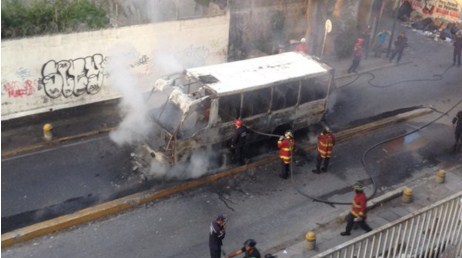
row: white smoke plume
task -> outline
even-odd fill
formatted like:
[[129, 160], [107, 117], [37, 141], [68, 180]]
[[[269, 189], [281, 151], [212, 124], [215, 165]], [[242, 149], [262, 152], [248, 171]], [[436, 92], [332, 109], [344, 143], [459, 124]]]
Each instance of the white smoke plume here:
[[334, 107], [337, 101], [338, 97], [338, 91], [335, 86], [335, 83], [333, 83], [332, 88], [329, 94], [328, 99], [327, 111], [329, 112], [333, 112], [334, 111]]
[[[168, 96], [160, 92], [145, 93], [140, 86], [140, 80], [131, 71], [130, 64], [134, 63], [138, 57], [133, 48], [125, 46], [119, 46], [113, 49], [108, 67], [110, 74], [111, 84], [122, 96], [119, 108], [122, 116], [122, 120], [116, 129], [110, 133], [110, 137], [117, 145], [132, 144], [139, 144], [148, 140], [152, 142], [160, 139], [148, 139], [148, 137], [155, 137], [159, 138], [154, 131], [156, 128], [153, 123], [152, 116], [159, 118], [160, 108], [163, 104], [167, 100]], [[210, 164], [210, 158], [214, 153], [210, 150], [196, 150], [192, 154], [188, 163], [177, 164], [171, 167], [152, 160], [150, 171], [146, 176], [150, 178], [185, 179], [199, 177], [207, 173], [207, 169]], [[161, 76], [180, 72], [184, 69], [178, 61], [172, 55], [166, 54], [170, 51], [160, 51], [153, 53], [151, 69], [155, 69], [154, 74]], [[163, 110], [162, 118], [171, 118], [167, 110]], [[153, 110], [158, 110], [158, 113], [153, 113]]]
[[152, 129], [152, 123], [149, 122], [149, 108], [146, 104], [145, 98], [142, 92], [137, 79], [131, 72], [129, 64], [133, 64], [137, 57], [132, 53], [136, 53], [131, 47], [123, 46], [119, 46], [113, 49], [109, 63], [109, 69], [111, 84], [113, 88], [123, 96], [119, 106], [123, 120], [115, 130], [110, 133], [110, 138], [118, 145], [130, 144], [143, 141]]
[[211, 158], [217, 154], [210, 149], [207, 150], [201, 149], [193, 152], [188, 163], [179, 163], [171, 167], [161, 164], [154, 160], [151, 162], [150, 171], [145, 175], [149, 178], [159, 178], [161, 177], [169, 179], [184, 179], [197, 178], [202, 176], [208, 173], [208, 169], [211, 164]]

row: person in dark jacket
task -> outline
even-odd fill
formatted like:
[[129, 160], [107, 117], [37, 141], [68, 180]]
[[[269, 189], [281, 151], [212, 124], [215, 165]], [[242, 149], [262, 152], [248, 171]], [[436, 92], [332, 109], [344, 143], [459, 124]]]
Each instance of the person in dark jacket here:
[[244, 254], [243, 258], [260, 258], [261, 256], [258, 250], [255, 246], [256, 245], [256, 241], [252, 239], [249, 239], [244, 242], [244, 246], [242, 248], [235, 251], [229, 254], [227, 257], [228, 258], [234, 257], [239, 255]]
[[457, 34], [453, 44], [454, 48], [453, 55], [453, 65], [456, 65], [456, 60], [457, 62], [457, 66], [459, 67], [461, 66], [461, 62], [462, 44], [462, 34], [461, 36], [460, 32], [458, 36]]
[[247, 127], [243, 125], [243, 123], [241, 119], [237, 119], [234, 124], [235, 124], [236, 129], [233, 136], [231, 146], [232, 149], [234, 149], [234, 157], [235, 161], [239, 163], [239, 165], [243, 165], [245, 164], [244, 155], [244, 146], [245, 144], [248, 131]]
[[454, 126], [455, 124], [455, 140], [454, 151], [460, 151], [462, 146], [462, 110], [457, 113], [456, 117], [453, 118], [452, 123]]
[[398, 64], [401, 59], [403, 54], [404, 49], [408, 46], [408, 40], [404, 32], [401, 32], [398, 36], [394, 43], [395, 47], [393, 51], [389, 60], [391, 63], [396, 55], [397, 55], [397, 62]]
[[210, 225], [209, 242], [209, 246], [211, 258], [220, 258], [221, 256], [221, 250], [222, 242], [225, 236], [226, 223], [226, 219], [224, 215], [219, 215], [216, 219], [212, 221]]
[[345, 219], [347, 223], [345, 231], [340, 233], [342, 236], [346, 236], [350, 235], [353, 227], [354, 223], [358, 223], [361, 228], [367, 232], [372, 230], [366, 222], [367, 202], [367, 198], [363, 191], [363, 185], [357, 181], [353, 186], [355, 193], [354, 200], [353, 198], [352, 208], [350, 212]]

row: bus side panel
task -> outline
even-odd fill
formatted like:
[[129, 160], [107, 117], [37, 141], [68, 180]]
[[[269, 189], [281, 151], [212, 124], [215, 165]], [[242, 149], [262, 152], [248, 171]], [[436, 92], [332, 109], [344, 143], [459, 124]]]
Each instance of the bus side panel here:
[[319, 100], [303, 104], [297, 107], [295, 111], [295, 116], [293, 121], [293, 125], [295, 130], [308, 127], [308, 126], [319, 123], [323, 117], [326, 112], [326, 108], [325, 110], [327, 99]]

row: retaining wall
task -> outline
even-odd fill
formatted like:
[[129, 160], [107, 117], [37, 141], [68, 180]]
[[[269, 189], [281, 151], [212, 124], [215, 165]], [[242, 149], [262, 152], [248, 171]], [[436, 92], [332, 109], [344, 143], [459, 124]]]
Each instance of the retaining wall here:
[[229, 15], [197, 19], [157, 23], [88, 32], [45, 36], [3, 41], [1, 43], [1, 120], [5, 120], [65, 108], [118, 98], [121, 94], [111, 86], [111, 75], [108, 68], [111, 57], [123, 54], [123, 59], [117, 59], [127, 69], [126, 73], [136, 78], [136, 85], [127, 86], [147, 91], [151, 89], [156, 79], [160, 76], [179, 71], [186, 68], [226, 62], [229, 28]]

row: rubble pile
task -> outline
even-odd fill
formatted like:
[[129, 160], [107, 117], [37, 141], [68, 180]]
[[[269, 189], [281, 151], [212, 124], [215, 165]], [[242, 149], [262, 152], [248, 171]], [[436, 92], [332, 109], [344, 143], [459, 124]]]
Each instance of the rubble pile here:
[[404, 26], [411, 28], [421, 34], [428, 37], [432, 38], [436, 41], [443, 40], [441, 41], [452, 42], [456, 36], [462, 37], [462, 22], [453, 22], [445, 20], [440, 18], [424, 17], [421, 14], [414, 10], [411, 10], [409, 15], [404, 14], [397, 17], [402, 21]]

